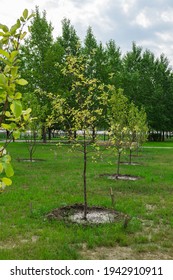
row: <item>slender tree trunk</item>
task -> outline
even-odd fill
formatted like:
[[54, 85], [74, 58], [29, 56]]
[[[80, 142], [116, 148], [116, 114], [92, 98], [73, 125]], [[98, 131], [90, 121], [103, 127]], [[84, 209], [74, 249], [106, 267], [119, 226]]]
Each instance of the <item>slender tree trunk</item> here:
[[42, 135], [43, 143], [46, 143], [46, 139], [47, 141], [46, 136], [46, 128], [43, 124], [42, 131]]
[[6, 131], [7, 139], [9, 139], [10, 133], [7, 129]]
[[130, 147], [129, 160], [129, 164], [133, 163], [132, 162], [132, 151]]
[[36, 142], [37, 134], [38, 133], [34, 130], [33, 134], [33, 138], [34, 142]]
[[96, 135], [95, 126], [92, 131], [92, 140], [94, 144], [96, 137]]
[[83, 149], [84, 153], [84, 164], [83, 175], [84, 191], [84, 219], [87, 220], [87, 182], [86, 178], [87, 162], [87, 149], [86, 140], [85, 129], [84, 132], [84, 151]]
[[72, 136], [72, 132], [70, 128], [67, 132], [68, 132], [68, 140], [70, 143], [73, 137]]
[[29, 147], [29, 154], [30, 160], [32, 163], [33, 159], [33, 151], [32, 142], [31, 145]]
[[77, 135], [77, 131], [75, 129], [74, 134], [74, 139], [76, 139]]
[[120, 169], [120, 161], [121, 153], [122, 152], [118, 151], [118, 155], [117, 166], [117, 179], [118, 177], [120, 174], [119, 175]]
[[48, 128], [48, 139], [51, 140], [51, 128]]

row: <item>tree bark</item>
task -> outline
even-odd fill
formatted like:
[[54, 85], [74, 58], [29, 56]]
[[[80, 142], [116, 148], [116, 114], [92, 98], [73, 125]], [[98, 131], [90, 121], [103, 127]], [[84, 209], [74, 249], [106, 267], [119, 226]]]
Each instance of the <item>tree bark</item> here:
[[32, 142], [30, 146], [29, 144], [29, 154], [30, 160], [32, 163], [33, 159], [33, 149]]
[[129, 164], [133, 163], [132, 162], [132, 151], [130, 147], [129, 160]]
[[95, 126], [92, 131], [92, 140], [94, 144], [96, 137], [96, 135]]
[[83, 175], [84, 191], [84, 219], [87, 220], [87, 181], [86, 177], [87, 163], [87, 147], [86, 138], [85, 129], [84, 132], [84, 151], [83, 149], [84, 154], [83, 152], [84, 158], [84, 164]]
[[74, 134], [74, 139], [78, 138], [77, 137], [77, 131], [75, 129]]
[[51, 128], [48, 128], [48, 139], [51, 140]]
[[46, 143], [47, 140], [46, 135], [46, 128], [43, 124], [42, 131], [42, 135], [43, 143]]
[[120, 174], [119, 175], [120, 169], [120, 161], [121, 153], [122, 152], [118, 151], [118, 155], [117, 166], [117, 179], [118, 177]]

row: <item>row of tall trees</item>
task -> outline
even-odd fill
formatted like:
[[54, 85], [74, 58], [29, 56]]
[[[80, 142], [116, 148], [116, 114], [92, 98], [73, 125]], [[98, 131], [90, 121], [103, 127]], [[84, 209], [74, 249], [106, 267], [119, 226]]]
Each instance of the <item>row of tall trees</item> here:
[[[134, 43], [132, 45], [132, 50], [123, 55], [113, 39], [105, 44], [98, 43], [90, 26], [82, 43], [74, 28], [68, 19], [62, 20], [62, 35], [54, 39], [52, 34], [53, 28], [51, 24], [47, 20], [45, 11], [41, 14], [36, 6], [36, 15], [32, 22], [31, 27], [30, 34], [23, 45], [21, 51], [21, 75], [29, 82], [23, 91], [24, 97], [23, 101], [27, 107], [34, 108], [33, 112], [37, 118], [38, 123], [41, 127], [44, 140], [46, 140], [46, 133], [47, 117], [51, 114], [52, 108], [49, 93], [60, 94], [62, 98], [67, 98], [69, 103], [74, 104], [74, 97], [71, 89], [72, 86], [73, 74], [68, 75], [64, 75], [62, 70], [66, 62], [67, 58], [71, 55], [77, 58], [83, 55], [87, 58], [87, 74], [89, 79], [98, 79], [100, 83], [113, 85], [114, 87], [123, 89], [124, 95], [137, 106], [145, 109], [149, 126], [151, 130], [164, 131], [173, 131], [173, 115], [173, 75], [167, 59], [163, 54], [158, 58], [149, 50], [145, 50]], [[100, 127], [106, 129], [106, 123], [99, 123]]]

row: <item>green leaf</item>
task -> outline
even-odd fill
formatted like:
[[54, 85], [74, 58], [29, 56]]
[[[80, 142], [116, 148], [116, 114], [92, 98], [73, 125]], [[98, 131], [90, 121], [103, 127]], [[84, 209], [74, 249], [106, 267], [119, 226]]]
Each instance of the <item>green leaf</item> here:
[[[32, 110], [31, 108], [26, 109], [28, 110], [23, 111], [23, 115], [24, 121], [28, 121], [30, 117], [30, 114]], [[32, 117], [32, 119], [33, 119], [33, 118]]]
[[[1, 126], [3, 128], [10, 131], [11, 130], [16, 129], [16, 123], [12, 123], [8, 124], [2, 123]], [[12, 120], [11, 118], [10, 120]], [[13, 121], [15, 121], [14, 119]]]
[[9, 40], [9, 38], [7, 38], [3, 37], [1, 41], [3, 44], [8, 44]]
[[9, 65], [6, 65], [3, 72], [5, 73], [5, 74], [10, 72], [11, 69]]
[[22, 94], [19, 92], [17, 92], [14, 97], [14, 99], [21, 99], [22, 98]]
[[17, 23], [11, 27], [10, 30], [11, 35], [14, 35], [19, 27]]
[[27, 19], [28, 15], [28, 10], [26, 8], [23, 12], [23, 15], [24, 19]]
[[8, 32], [9, 30], [9, 29], [6, 25], [0, 24], [0, 30], [1, 28], [4, 32]]
[[23, 39], [27, 34], [27, 32], [23, 32], [20, 36], [20, 40], [24, 40]]
[[10, 155], [6, 154], [8, 155], [3, 156], [3, 158], [2, 159], [5, 164], [6, 164], [10, 163], [11, 159]]
[[0, 60], [2, 61], [7, 65], [11, 66], [11, 62], [4, 58], [0, 56]]
[[12, 184], [12, 180], [8, 178], [4, 177], [3, 176], [2, 181], [6, 186], [10, 186]]
[[11, 35], [11, 33], [10, 32], [6, 32], [5, 34], [4, 32], [4, 37], [8, 38], [7, 37], [9, 38]]
[[14, 66], [16, 67], [12, 67], [11, 69], [11, 73], [14, 78], [16, 77], [18, 69], [18, 67]]
[[10, 116], [11, 118], [11, 113], [8, 111], [6, 111], [5, 114], [5, 116], [9, 118]]
[[16, 24], [19, 29], [21, 26], [20, 20], [18, 19]]
[[17, 54], [18, 56], [18, 51], [12, 51], [10, 55], [10, 61], [13, 62], [16, 58]]
[[11, 128], [12, 127], [8, 124], [3, 123], [2, 122], [1, 127], [7, 130], [10, 130]]
[[14, 100], [10, 107], [11, 110], [16, 118], [20, 117], [22, 113], [22, 106], [20, 101], [18, 101]]
[[17, 78], [16, 83], [23, 86], [28, 84], [28, 82], [24, 79], [18, 79]]
[[9, 53], [6, 51], [2, 49], [0, 49], [0, 54], [1, 54], [7, 58], [8, 60], [9, 58]]
[[23, 22], [25, 22], [25, 20], [21, 15], [20, 20]]
[[7, 163], [4, 168], [5, 168], [5, 172], [7, 177], [12, 177], [14, 175], [14, 171], [11, 164], [9, 163]]
[[24, 113], [26, 114], [30, 114], [32, 110], [33, 109], [29, 108], [27, 110], [26, 109]]
[[6, 85], [7, 83], [7, 79], [4, 74], [0, 74], [0, 84], [2, 85]]
[[0, 173], [2, 173], [4, 168], [3, 169], [3, 165], [0, 161]]
[[13, 131], [13, 136], [16, 140], [17, 139], [20, 137], [20, 131]]
[[28, 17], [28, 20], [35, 16], [37, 14], [33, 13]]

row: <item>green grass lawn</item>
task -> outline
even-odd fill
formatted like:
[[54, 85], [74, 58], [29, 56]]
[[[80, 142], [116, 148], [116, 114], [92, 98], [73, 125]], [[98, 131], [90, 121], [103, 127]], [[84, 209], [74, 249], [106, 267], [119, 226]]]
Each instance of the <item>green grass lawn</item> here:
[[[105, 151], [102, 161], [100, 158], [96, 163], [89, 161], [88, 166], [88, 199], [89, 205], [112, 207], [109, 192], [112, 187], [115, 197], [115, 209], [133, 217], [125, 230], [122, 222], [95, 226], [85, 226], [74, 224], [68, 224], [62, 221], [48, 221], [45, 217], [47, 213], [56, 208], [75, 203], [83, 203], [82, 167], [83, 168], [82, 154], [68, 151], [69, 146], [58, 147], [54, 144], [39, 144], [34, 157], [44, 160], [36, 162], [22, 162], [16, 159], [21, 158], [28, 158], [26, 143], [10, 143], [9, 151], [13, 159], [13, 165], [15, 172], [12, 186], [6, 188], [5, 192], [0, 194], [0, 259], [62, 259], [86, 259], [84, 248], [91, 251], [100, 248], [113, 248], [117, 246], [131, 248], [139, 259], [146, 252], [166, 254], [170, 260], [173, 256], [173, 145], [172, 141], [164, 143], [146, 143], [139, 156], [132, 159], [142, 164], [135, 166], [122, 165], [120, 169], [122, 174], [129, 174], [142, 177], [142, 180], [134, 181], [111, 180], [98, 175], [106, 173], [116, 173], [116, 160], [111, 154], [108, 158]], [[127, 155], [123, 155], [123, 160], [127, 160]]]

